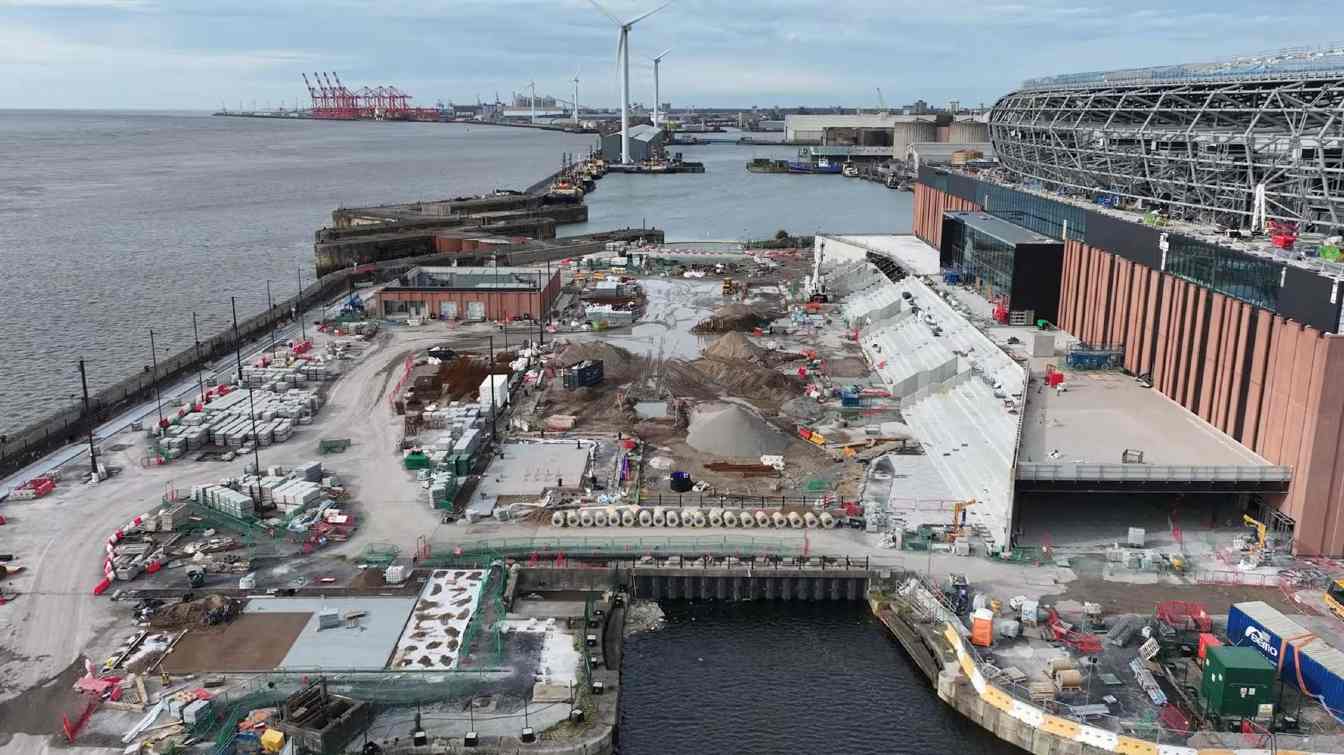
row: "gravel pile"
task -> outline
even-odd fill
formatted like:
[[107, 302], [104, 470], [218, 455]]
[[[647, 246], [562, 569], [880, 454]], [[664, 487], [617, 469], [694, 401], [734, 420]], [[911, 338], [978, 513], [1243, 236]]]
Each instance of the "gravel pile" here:
[[705, 453], [729, 457], [754, 459], [764, 454], [774, 454], [782, 452], [790, 443], [790, 438], [774, 428], [753, 412], [739, 405], [730, 403], [711, 403], [698, 406], [691, 415], [687, 438], [687, 444]]
[[754, 364], [764, 364], [767, 350], [754, 343], [740, 332], [730, 332], [718, 338], [703, 351], [703, 356], [721, 361], [732, 362], [746, 362]]

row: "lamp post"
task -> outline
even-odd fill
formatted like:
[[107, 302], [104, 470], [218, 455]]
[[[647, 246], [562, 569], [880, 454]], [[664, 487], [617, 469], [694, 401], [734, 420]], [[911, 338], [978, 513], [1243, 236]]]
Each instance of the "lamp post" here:
[[[254, 460], [254, 473], [260, 475], [259, 452], [259, 441], [256, 430], [253, 392], [249, 385], [248, 392], [249, 415], [251, 423]], [[232, 311], [238, 383], [241, 389], [243, 380], [241, 357], [241, 341], [239, 333], [236, 309], [236, 297], [231, 297], [231, 307]]]
[[297, 268], [298, 288], [298, 296], [296, 300], [296, 317], [300, 320], [302, 338], [305, 342], [307, 340], [306, 333], [306, 310], [303, 306], [303, 297], [302, 268]]
[[153, 380], [159, 424], [159, 431], [162, 431], [164, 420], [162, 410], [157, 367], [157, 352], [155, 342], [154, 332], [151, 328], [149, 333], [151, 344], [151, 351], [153, 370]]
[[82, 388], [84, 413], [88, 426], [88, 441], [90, 457], [90, 467], [95, 481], [98, 476], [94, 439], [94, 417], [92, 416], [87, 384], [85, 361], [81, 358], [79, 362], [79, 368]]
[[202, 404], [205, 400], [205, 393], [203, 381], [203, 369], [204, 365], [200, 353], [200, 346], [197, 322], [197, 315], [193, 310], [193, 334], [195, 349], [195, 356], [197, 364], [199, 397]]
[[276, 351], [275, 344], [276, 340], [274, 324], [275, 324], [274, 315], [274, 309], [272, 297], [270, 281], [267, 279], [266, 284], [267, 300], [268, 304], [267, 316], [269, 323], [270, 350], [272, 355], [272, 360], [274, 360]]

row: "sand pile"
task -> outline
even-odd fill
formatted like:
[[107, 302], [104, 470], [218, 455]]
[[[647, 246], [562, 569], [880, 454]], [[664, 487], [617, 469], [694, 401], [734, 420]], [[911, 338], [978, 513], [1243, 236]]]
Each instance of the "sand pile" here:
[[609, 381], [622, 381], [636, 377], [643, 371], [645, 360], [620, 347], [601, 341], [577, 341], [568, 343], [558, 352], [560, 365], [570, 365], [586, 360], [599, 360], [603, 362], [605, 379]]
[[804, 387], [802, 382], [796, 377], [779, 372], [773, 369], [740, 362], [735, 363], [712, 359], [700, 359], [691, 365], [698, 374], [722, 388], [725, 394], [774, 404], [786, 401], [802, 394]]
[[782, 315], [778, 311], [763, 304], [730, 303], [716, 310], [710, 318], [702, 321], [692, 328], [692, 333], [724, 333], [734, 331], [745, 331], [764, 326]]
[[781, 453], [790, 443], [790, 438], [767, 423], [762, 418], [740, 405], [728, 403], [712, 403], [698, 406], [692, 413], [686, 442], [694, 448], [706, 453], [735, 458], [756, 458], [764, 454]]
[[743, 362], [761, 365], [766, 363], [768, 351], [749, 340], [746, 336], [739, 332], [730, 332], [718, 338], [701, 353], [705, 357], [727, 362]]

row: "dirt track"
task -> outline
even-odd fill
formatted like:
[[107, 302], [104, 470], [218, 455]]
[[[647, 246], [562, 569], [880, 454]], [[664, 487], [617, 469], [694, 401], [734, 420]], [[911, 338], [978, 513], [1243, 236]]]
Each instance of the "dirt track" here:
[[192, 628], [177, 644], [162, 664], [162, 669], [172, 674], [203, 672], [238, 672], [270, 670], [279, 665], [312, 615], [308, 612], [291, 613], [242, 614], [230, 624], [219, 627]]

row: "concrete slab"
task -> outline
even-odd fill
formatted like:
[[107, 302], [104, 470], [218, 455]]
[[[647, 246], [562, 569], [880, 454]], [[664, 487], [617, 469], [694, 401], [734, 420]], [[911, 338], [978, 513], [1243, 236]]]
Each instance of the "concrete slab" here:
[[444, 670], [456, 667], [464, 633], [479, 604], [481, 592], [486, 582], [486, 571], [456, 569], [452, 570], [436, 570], [426, 583], [415, 605], [413, 617], [396, 643], [396, 650], [391, 662], [392, 668], [400, 670]]
[[493, 509], [493, 501], [504, 496], [540, 496], [544, 490], [562, 483], [564, 487], [580, 487], [587, 472], [589, 456], [589, 446], [578, 448], [571, 442], [547, 443], [506, 443], [501, 446], [502, 457], [494, 458], [480, 482], [476, 495], [468, 510], [487, 517]]
[[[858, 248], [865, 252], [870, 251], [883, 254], [893, 259], [910, 273], [921, 275], [938, 275], [940, 267], [938, 251], [913, 235], [881, 234], [866, 234], [829, 237], [836, 242]], [[840, 250], [828, 243], [827, 254]]]
[[1020, 460], [1028, 463], [1120, 463], [1123, 449], [1143, 450], [1145, 465], [1268, 465], [1267, 461], [1154, 390], [1142, 387], [1132, 378], [1116, 372], [1068, 372], [1062, 394], [1036, 383], [1027, 395]]
[[[307, 612], [311, 615], [277, 668], [293, 670], [325, 668], [340, 669], [375, 670], [385, 668], [415, 602], [412, 598], [371, 597], [348, 598], [281, 598], [250, 601], [244, 610], [244, 614], [262, 614]], [[335, 628], [319, 630], [319, 614], [324, 608], [335, 610], [340, 617], [350, 611], [364, 611], [365, 615], [349, 622], [343, 621]]]

